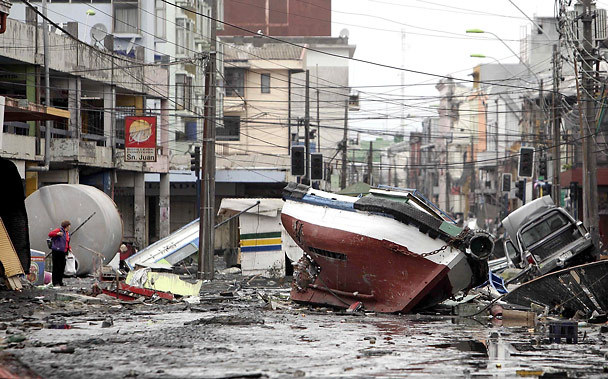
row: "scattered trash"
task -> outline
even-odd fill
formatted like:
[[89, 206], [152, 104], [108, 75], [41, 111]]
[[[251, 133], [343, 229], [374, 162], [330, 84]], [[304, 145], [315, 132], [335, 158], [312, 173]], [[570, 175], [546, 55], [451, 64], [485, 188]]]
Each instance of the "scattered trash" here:
[[240, 326], [241, 325], [264, 324], [264, 320], [252, 317], [244, 316], [216, 316], [209, 318], [203, 318], [191, 321], [184, 323], [184, 325], [209, 325], [213, 324], [230, 325]]
[[240, 268], [236, 267], [229, 267], [231, 268], [227, 268], [218, 272], [218, 274], [224, 275], [233, 274], [239, 274], [243, 271]]
[[69, 325], [65, 323], [51, 323], [47, 325], [48, 330], [49, 329], [69, 329], [73, 328]]
[[538, 377], [544, 374], [542, 370], [516, 370], [516, 374], [517, 376], [526, 377]]
[[365, 340], [369, 341], [370, 344], [375, 344], [376, 342], [376, 338], [374, 337], [364, 337], [364, 341]]
[[561, 343], [561, 339], [563, 338], [567, 341], [565, 342], [571, 344], [571, 343], [578, 344], [578, 323], [570, 321], [556, 321], [548, 323], [548, 335], [550, 343]]
[[22, 342], [26, 340], [26, 338], [24, 335], [20, 334], [12, 334], [14, 335], [10, 335], [6, 340], [7, 343], [18, 343]]
[[346, 311], [347, 313], [351, 313], [361, 311], [363, 308], [363, 303], [359, 301], [357, 302], [355, 302], [352, 304], [350, 306]]
[[64, 345], [58, 348], [52, 349], [51, 351], [52, 353], [61, 354], [71, 354], [75, 352], [75, 348], [73, 347]]
[[179, 276], [172, 273], [162, 272], [155, 272], [148, 268], [130, 271], [125, 282], [125, 283], [131, 286], [155, 290], [182, 296], [195, 296], [199, 295], [203, 280], [196, 280], [193, 284], [179, 278]]
[[198, 296], [191, 296], [181, 299], [185, 302], [189, 304], [200, 304], [201, 298]]
[[111, 317], [107, 317], [102, 323], [101, 327], [104, 328], [108, 328], [114, 325], [113, 320]]
[[361, 356], [357, 356], [357, 358], [364, 357], [376, 357], [388, 355], [391, 355], [395, 352], [392, 350], [368, 349], [370, 350], [360, 350]]

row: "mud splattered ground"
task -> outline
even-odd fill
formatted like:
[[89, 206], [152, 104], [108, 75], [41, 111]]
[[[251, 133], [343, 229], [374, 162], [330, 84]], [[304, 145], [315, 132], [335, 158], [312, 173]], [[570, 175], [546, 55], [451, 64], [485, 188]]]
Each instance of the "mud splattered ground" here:
[[0, 347], [13, 354], [44, 378], [113, 378], [134, 377], [157, 378], [294, 377], [398, 377], [402, 376], [435, 377], [514, 377], [518, 375], [550, 375], [576, 377], [604, 377], [608, 366], [606, 359], [608, 333], [599, 325], [580, 326], [578, 344], [549, 344], [541, 328], [493, 326], [487, 319], [476, 320], [444, 316], [359, 314], [354, 315], [323, 308], [309, 308], [288, 302], [288, 286], [261, 279], [231, 277], [204, 284], [200, 304], [158, 302], [129, 304], [104, 297], [93, 299], [75, 295], [78, 289], [90, 286], [92, 280], [70, 279], [68, 289], [56, 290], [29, 289], [20, 294], [1, 292], [0, 300]]

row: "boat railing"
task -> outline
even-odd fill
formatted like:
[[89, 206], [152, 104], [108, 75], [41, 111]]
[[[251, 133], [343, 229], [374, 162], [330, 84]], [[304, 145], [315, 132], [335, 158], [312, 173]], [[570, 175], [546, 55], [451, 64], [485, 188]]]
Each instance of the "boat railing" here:
[[422, 201], [428, 206], [434, 209], [453, 223], [456, 224], [457, 222], [450, 216], [435, 204], [431, 201], [418, 190], [413, 188], [411, 189], [391, 186], [380, 184], [376, 188], [387, 190], [397, 191], [400, 192], [409, 193], [418, 198]]

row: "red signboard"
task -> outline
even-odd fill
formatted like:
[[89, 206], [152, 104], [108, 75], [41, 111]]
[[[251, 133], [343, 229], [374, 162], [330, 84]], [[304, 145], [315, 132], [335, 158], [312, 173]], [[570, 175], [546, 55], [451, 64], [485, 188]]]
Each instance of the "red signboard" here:
[[125, 161], [136, 162], [156, 162], [156, 133], [157, 121], [155, 116], [127, 116], [125, 120]]

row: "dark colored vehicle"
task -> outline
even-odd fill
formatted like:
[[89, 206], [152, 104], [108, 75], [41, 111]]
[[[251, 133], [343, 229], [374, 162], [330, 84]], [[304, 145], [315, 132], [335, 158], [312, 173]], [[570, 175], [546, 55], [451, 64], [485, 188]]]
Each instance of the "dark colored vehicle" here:
[[513, 212], [502, 221], [506, 234], [504, 245], [510, 265], [529, 270], [533, 276], [543, 275], [556, 270], [595, 261], [599, 253], [592, 241], [589, 233], [582, 223], [574, 219], [562, 208], [555, 205], [549, 196], [545, 196], [529, 203]]

